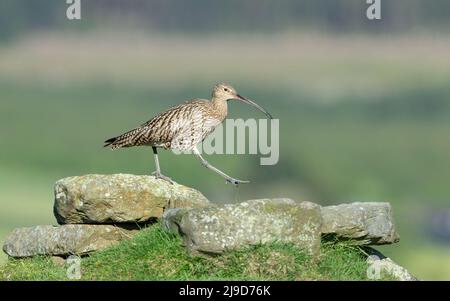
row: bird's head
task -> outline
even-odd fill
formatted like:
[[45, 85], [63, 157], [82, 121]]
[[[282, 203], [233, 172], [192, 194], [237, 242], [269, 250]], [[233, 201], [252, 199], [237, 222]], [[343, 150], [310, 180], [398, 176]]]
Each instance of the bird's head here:
[[253, 101], [238, 94], [235, 88], [234, 88], [230, 85], [222, 83], [215, 85], [212, 92], [212, 98], [226, 101], [233, 100], [238, 100], [254, 107], [263, 112], [269, 119], [273, 119], [273, 118], [270, 113], [269, 113], [264, 109]]

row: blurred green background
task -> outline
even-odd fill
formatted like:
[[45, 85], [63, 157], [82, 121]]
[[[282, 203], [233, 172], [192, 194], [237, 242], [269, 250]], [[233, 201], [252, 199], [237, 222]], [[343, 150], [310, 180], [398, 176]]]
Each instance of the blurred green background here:
[[[188, 155], [176, 156], [170, 152], [161, 152], [162, 170], [180, 183], [197, 188], [214, 202], [234, 202], [250, 198], [283, 197], [313, 201], [323, 205], [357, 201], [388, 201], [392, 203], [401, 240], [399, 244], [379, 248], [422, 280], [450, 279], [450, 2], [445, 0], [382, 0], [382, 21], [368, 21], [365, 16], [366, 4], [361, 0], [314, 0], [303, 1], [235, 0], [223, 1], [201, 0], [157, 0], [142, 1], [96, 0], [82, 1], [82, 21], [67, 21], [65, 0], [0, 0], [0, 242], [15, 227], [57, 223], [52, 215], [53, 183], [59, 178], [90, 173], [118, 173], [149, 174], [154, 169], [151, 150], [147, 148], [126, 149], [113, 152], [102, 148], [102, 142], [147, 120], [162, 110], [188, 99], [197, 97], [208, 98], [214, 83], [224, 81], [233, 84], [240, 93], [256, 100], [280, 120], [280, 162], [274, 166], [259, 166], [259, 156], [225, 155], [207, 156], [211, 163], [237, 177], [252, 180], [251, 184], [235, 189], [201, 167], [196, 159]], [[259, 113], [239, 103], [231, 103], [230, 118], [261, 118]]]

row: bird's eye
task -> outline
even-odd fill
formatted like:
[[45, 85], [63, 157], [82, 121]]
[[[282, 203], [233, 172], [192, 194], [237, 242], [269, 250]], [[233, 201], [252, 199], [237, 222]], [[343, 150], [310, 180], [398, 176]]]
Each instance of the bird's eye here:
[[229, 92], [229, 89], [228, 88], [224, 88], [225, 93], [226, 92]]

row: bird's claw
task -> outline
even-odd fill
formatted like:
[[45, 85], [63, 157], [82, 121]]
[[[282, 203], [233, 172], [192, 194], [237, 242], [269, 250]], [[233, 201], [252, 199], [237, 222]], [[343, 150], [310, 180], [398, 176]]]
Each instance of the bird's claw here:
[[240, 180], [232, 178], [228, 178], [226, 179], [227, 183], [234, 184], [232, 185], [238, 186], [240, 184], [245, 184], [250, 183], [250, 181]]
[[174, 184], [174, 181], [170, 178], [164, 175], [159, 172], [156, 171], [152, 173], [153, 177], [154, 175], [156, 179], [161, 179], [166, 181], [170, 183], [170, 184]]

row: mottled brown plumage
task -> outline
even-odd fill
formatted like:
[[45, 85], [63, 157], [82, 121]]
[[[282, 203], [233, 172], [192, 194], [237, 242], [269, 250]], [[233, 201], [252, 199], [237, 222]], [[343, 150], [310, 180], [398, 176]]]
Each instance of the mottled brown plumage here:
[[[163, 147], [167, 149], [188, 150], [196, 145], [200, 142], [219, 124], [226, 118], [226, 105], [224, 110], [219, 110], [220, 105], [216, 103], [205, 100], [196, 99], [171, 108], [136, 128], [119, 136], [106, 141], [112, 149], [135, 146], [152, 146]], [[189, 131], [190, 129], [196, 131]]]
[[113, 149], [136, 146], [152, 146], [155, 157], [156, 171], [154, 176], [171, 181], [171, 180], [161, 174], [157, 154], [157, 147], [181, 151], [191, 151], [198, 156], [204, 165], [225, 177], [227, 181], [236, 184], [248, 182], [234, 179], [212, 166], [205, 160], [202, 157], [196, 148], [196, 145], [204, 140], [227, 116], [227, 101], [234, 99], [240, 100], [246, 103], [254, 106], [261, 110], [271, 118], [270, 114], [253, 102], [239, 95], [234, 88], [226, 84], [217, 84], [213, 89], [211, 101], [203, 99], [195, 99], [173, 107], [161, 113], [138, 127], [123, 134], [105, 141], [105, 147], [109, 147]]

